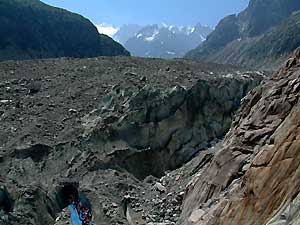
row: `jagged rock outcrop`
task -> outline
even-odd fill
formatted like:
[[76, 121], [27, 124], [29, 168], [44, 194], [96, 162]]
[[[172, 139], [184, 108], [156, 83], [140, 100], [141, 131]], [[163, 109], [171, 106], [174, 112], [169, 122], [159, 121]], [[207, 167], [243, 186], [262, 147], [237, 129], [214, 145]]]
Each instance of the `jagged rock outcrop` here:
[[88, 126], [84, 133], [88, 140], [81, 142], [82, 148], [95, 149], [100, 149], [105, 146], [102, 153], [98, 152], [101, 158], [105, 159], [105, 167], [125, 169], [139, 179], [143, 179], [150, 174], [160, 178], [168, 170], [173, 170], [189, 160], [197, 153], [208, 146], [214, 141], [223, 137], [229, 128], [234, 114], [240, 105], [240, 101], [246, 93], [257, 85], [260, 81], [261, 75], [250, 72], [238, 75], [238, 74], [216, 75], [197, 81], [193, 86], [184, 88], [178, 85], [170, 89], [163, 90], [157, 87], [145, 86], [130, 96], [124, 86], [116, 86], [105, 96], [101, 111], [94, 112], [84, 118], [84, 124], [93, 124], [92, 129]]
[[[183, 186], [169, 194], [169, 188], [164, 181], [156, 178], [164, 175], [166, 171], [178, 167], [226, 133], [241, 99], [265, 77], [264, 73], [231, 66], [201, 63], [185, 60], [165, 60], [118, 57], [114, 58], [105, 57], [89, 59], [59, 59], [35, 61], [9, 62], [0, 62], [0, 122], [0, 181], [9, 197], [12, 207], [1, 212], [1, 222], [9, 224], [53, 224], [62, 209], [66, 207], [66, 192], [83, 192], [90, 200], [93, 206], [93, 214], [97, 225], [120, 224], [128, 224], [128, 218], [142, 224], [169, 221], [176, 222], [181, 211], [181, 206]], [[174, 205], [174, 211], [166, 211], [164, 204], [170, 208]], [[7, 200], [0, 199], [1, 205], [8, 204]]]
[[187, 189], [181, 219], [177, 224], [188, 224], [203, 225], [214, 224], [249, 225], [278, 224], [295, 225], [299, 223], [299, 216], [296, 212], [299, 208], [299, 193], [300, 189], [299, 172], [299, 134], [300, 117], [299, 104], [300, 72], [300, 53], [298, 49], [281, 70], [274, 74], [272, 78], [253, 90], [244, 100], [228, 134], [215, 152], [213, 157], [196, 172]]

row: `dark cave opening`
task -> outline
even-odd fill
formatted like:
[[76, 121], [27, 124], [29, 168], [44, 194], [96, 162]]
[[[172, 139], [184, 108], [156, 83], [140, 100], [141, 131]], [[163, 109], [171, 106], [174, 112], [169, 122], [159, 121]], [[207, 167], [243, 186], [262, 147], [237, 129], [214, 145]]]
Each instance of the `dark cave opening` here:
[[71, 184], [67, 184], [63, 186], [62, 186], [60, 190], [59, 190], [57, 195], [57, 199], [60, 209], [62, 209], [68, 206], [72, 201], [77, 202], [79, 199], [79, 193], [77, 187], [77, 185]]
[[1, 209], [5, 211], [5, 212], [9, 212], [13, 210], [13, 201], [10, 196], [7, 190], [6, 189], [5, 187], [4, 189], [0, 189], [0, 211]]

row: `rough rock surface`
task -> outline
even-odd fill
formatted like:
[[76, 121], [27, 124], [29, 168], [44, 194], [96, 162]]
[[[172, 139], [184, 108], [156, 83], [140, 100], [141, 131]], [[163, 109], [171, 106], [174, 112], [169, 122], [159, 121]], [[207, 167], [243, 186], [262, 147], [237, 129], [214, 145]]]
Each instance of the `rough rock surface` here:
[[197, 170], [187, 188], [183, 206], [183, 212], [178, 224], [184, 224], [207, 225], [211, 224], [252, 225], [260, 225], [264, 224], [275, 225], [299, 225], [299, 194], [300, 188], [299, 175], [300, 171], [299, 164], [300, 151], [299, 147], [300, 123], [299, 97], [300, 79], [300, 54], [298, 49], [287, 62], [283, 68], [274, 74], [272, 78], [253, 90], [243, 101], [241, 108], [235, 118], [230, 131], [209, 160]]
[[[5, 62], [0, 63], [0, 125], [0, 191], [1, 224], [54, 224], [59, 212], [66, 206], [65, 193], [75, 188], [86, 195], [92, 203], [96, 225], [161, 223], [174, 224], [179, 218], [184, 191], [188, 178], [184, 173], [173, 176], [166, 171], [179, 167], [200, 151], [213, 144], [227, 132], [236, 109], [244, 95], [261, 81], [264, 76], [261, 72], [214, 64], [206, 64], [185, 60], [173, 60], [143, 59], [122, 57], [110, 58], [103, 57], [90, 59], [62, 59], [37, 61]], [[177, 182], [184, 185], [173, 185]]]

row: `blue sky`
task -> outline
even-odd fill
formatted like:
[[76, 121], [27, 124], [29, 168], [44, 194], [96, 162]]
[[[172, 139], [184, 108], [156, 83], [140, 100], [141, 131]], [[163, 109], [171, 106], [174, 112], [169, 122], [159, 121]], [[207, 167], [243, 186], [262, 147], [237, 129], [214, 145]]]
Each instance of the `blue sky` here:
[[163, 22], [169, 25], [177, 25], [182, 26], [189, 25], [193, 25], [199, 22], [204, 25], [215, 26], [220, 19], [227, 15], [240, 12], [242, 10], [248, 5], [249, 0], [41, 0], [48, 4], [66, 9], [80, 14], [90, 19], [95, 24], [100, 24], [105, 23], [117, 27], [123, 24], [134, 23], [141, 24], [141, 25], [158, 23], [158, 24]]

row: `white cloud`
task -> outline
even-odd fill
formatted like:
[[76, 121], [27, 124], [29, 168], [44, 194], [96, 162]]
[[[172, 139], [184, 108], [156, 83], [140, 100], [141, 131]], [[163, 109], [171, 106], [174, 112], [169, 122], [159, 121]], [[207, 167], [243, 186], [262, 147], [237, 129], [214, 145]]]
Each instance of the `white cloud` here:
[[108, 36], [112, 37], [116, 34], [119, 29], [119, 28], [114, 27], [110, 25], [108, 25], [104, 23], [103, 23], [99, 25], [96, 25], [97, 28], [99, 33], [108, 35]]

